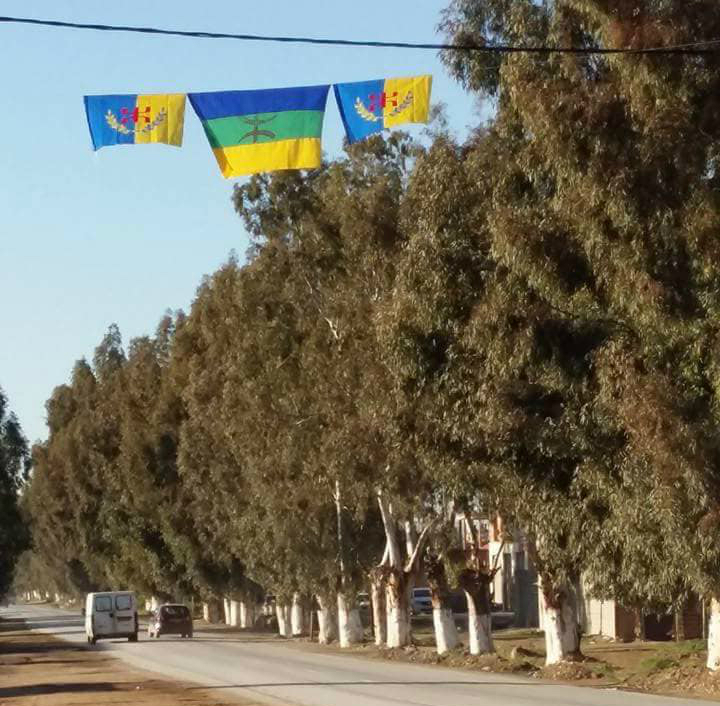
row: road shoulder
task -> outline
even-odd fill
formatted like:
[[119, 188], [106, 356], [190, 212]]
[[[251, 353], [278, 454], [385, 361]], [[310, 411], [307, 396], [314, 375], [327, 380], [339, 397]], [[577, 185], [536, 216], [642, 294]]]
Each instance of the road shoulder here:
[[223, 706], [228, 705], [251, 706], [254, 702], [243, 700], [224, 694], [220, 695], [192, 684], [171, 680], [153, 673], [132, 667], [103, 651], [92, 650], [82, 646], [74, 645], [50, 635], [29, 630], [21, 620], [0, 620], [0, 668], [3, 677], [0, 686], [0, 704], [11, 704], [15, 706], [62, 706], [131, 704], [139, 706], [176, 706], [179, 702], [186, 706]]

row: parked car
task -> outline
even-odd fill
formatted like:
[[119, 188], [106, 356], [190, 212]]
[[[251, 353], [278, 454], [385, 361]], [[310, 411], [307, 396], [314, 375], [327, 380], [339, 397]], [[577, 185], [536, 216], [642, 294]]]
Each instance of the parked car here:
[[152, 613], [148, 627], [148, 637], [153, 638], [158, 638], [162, 635], [179, 635], [183, 638], [193, 638], [193, 625], [191, 613], [187, 607], [182, 604], [162, 604]]
[[412, 592], [411, 607], [412, 614], [431, 613], [433, 609], [432, 605], [431, 592], [429, 588], [414, 588]]
[[85, 627], [88, 644], [95, 645], [98, 639], [117, 638], [126, 638], [131, 642], [136, 642], [138, 637], [138, 623], [137, 604], [135, 594], [131, 592], [99, 592], [88, 594], [86, 598], [85, 613]]
[[493, 630], [506, 629], [513, 626], [515, 618], [515, 613], [512, 611], [505, 611], [502, 604], [493, 602], [491, 605], [491, 625]]

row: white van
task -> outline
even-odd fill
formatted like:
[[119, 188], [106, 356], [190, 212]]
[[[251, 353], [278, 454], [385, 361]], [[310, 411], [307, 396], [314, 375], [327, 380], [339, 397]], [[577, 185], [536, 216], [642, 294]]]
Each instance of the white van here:
[[98, 639], [109, 638], [127, 638], [131, 643], [138, 640], [138, 623], [137, 604], [135, 594], [131, 592], [123, 591], [121, 592], [101, 592], [88, 594], [86, 599], [85, 614], [85, 627], [88, 643], [94, 645]]

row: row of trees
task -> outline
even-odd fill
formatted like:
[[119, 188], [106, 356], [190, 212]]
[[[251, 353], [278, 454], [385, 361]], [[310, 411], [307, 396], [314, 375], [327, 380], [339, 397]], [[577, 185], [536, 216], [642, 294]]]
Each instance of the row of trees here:
[[[335, 605], [342, 645], [359, 639], [354, 597], [361, 585], [371, 585], [377, 641], [400, 647], [410, 639], [407, 596], [419, 571], [425, 570], [432, 589], [439, 649], [451, 648], [457, 638], [448, 616], [447, 589], [460, 585], [467, 595], [472, 652], [491, 651], [488, 588], [493, 569], [483, 562], [477, 536], [461, 545], [452, 529], [458, 517], [499, 513], [526, 534], [545, 602], [548, 663], [578, 653], [577, 588], [581, 575], [598, 597], [615, 598], [627, 607], [665, 610], [693, 591], [712, 603], [708, 666], [720, 665], [720, 458], [717, 433], [720, 396], [720, 174], [720, 68], [716, 56], [512, 55], [451, 50], [443, 56], [449, 69], [469, 90], [495, 99], [496, 115], [460, 145], [438, 127], [421, 146], [398, 133], [350, 147], [345, 156], [312, 173], [258, 176], [234, 191], [234, 204], [255, 244], [244, 266], [232, 260], [201, 284], [189, 315], [166, 316], [155, 336], [133, 340], [126, 353], [113, 327], [91, 361], [77, 362], [69, 385], [58, 386], [48, 404], [49, 441], [33, 450], [35, 470], [28, 494], [37, 563], [60, 591], [124, 585], [157, 595], [254, 596], [263, 587], [279, 596], [281, 630], [294, 597], [317, 596], [323, 641], [331, 637]], [[597, 47], [680, 45], [720, 33], [720, 13], [715, 2], [568, 0], [455, 0], [443, 16], [442, 28], [453, 41]]]

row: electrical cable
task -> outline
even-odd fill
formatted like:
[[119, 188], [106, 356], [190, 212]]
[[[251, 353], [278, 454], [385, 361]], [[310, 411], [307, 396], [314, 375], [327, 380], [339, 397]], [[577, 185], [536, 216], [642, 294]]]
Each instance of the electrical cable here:
[[0, 23], [13, 24], [23, 24], [59, 28], [80, 29], [98, 31], [136, 33], [208, 39], [229, 39], [246, 41], [292, 43], [356, 47], [413, 49], [451, 50], [492, 53], [572, 54], [584, 55], [712, 55], [720, 53], [720, 39], [673, 46], [631, 49], [627, 48], [559, 47], [546, 46], [473, 44], [391, 42], [301, 37], [275, 36], [195, 31], [173, 30], [149, 27], [80, 23], [52, 20], [0, 16]]

